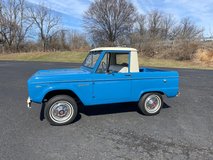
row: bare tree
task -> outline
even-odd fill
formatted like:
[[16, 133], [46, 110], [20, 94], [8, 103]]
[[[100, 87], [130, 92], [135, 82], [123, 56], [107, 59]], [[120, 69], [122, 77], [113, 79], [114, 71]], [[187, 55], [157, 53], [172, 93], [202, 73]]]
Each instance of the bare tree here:
[[1, 8], [0, 13], [0, 33], [3, 38], [11, 51], [12, 46], [14, 48], [15, 46], [16, 51], [19, 51], [19, 47], [26, 37], [27, 34], [32, 25], [32, 23], [30, 23], [27, 16], [26, 15], [26, 11], [25, 0], [11, 0], [5, 1], [1, 0], [0, 3]]
[[150, 38], [153, 39], [159, 38], [161, 30], [162, 21], [162, 17], [163, 17], [161, 12], [157, 10], [154, 10], [149, 13], [148, 14], [148, 18], [147, 16], [148, 22], [148, 29]]
[[136, 20], [134, 32], [131, 35], [131, 44], [137, 48], [138, 48], [138, 49], [140, 52], [142, 48], [142, 44], [146, 41], [147, 37], [147, 24], [146, 15], [141, 15], [143, 14], [139, 15], [138, 15]]
[[172, 39], [172, 43], [167, 43], [164, 50], [164, 48], [161, 50], [166, 52], [163, 53], [166, 53], [167, 51], [166, 57], [175, 58], [173, 59], [182, 60], [188, 60], [192, 59], [194, 55], [199, 47], [201, 43], [201, 41], [200, 41], [203, 31], [202, 29], [198, 27], [195, 23], [188, 18], [183, 18], [180, 22], [174, 25], [174, 20], [172, 20], [173, 22], [173, 24], [169, 32], [169, 36], [171, 41]]
[[145, 35], [147, 31], [147, 26], [146, 28], [147, 23], [146, 19], [146, 15], [139, 15], [137, 18], [137, 22], [138, 26], [137, 24], [137, 29], [141, 36], [145, 36]]
[[59, 37], [60, 43], [62, 47], [62, 49], [68, 49], [67, 37], [66, 36], [68, 32], [67, 30], [61, 30], [59, 33]]
[[1, 3], [1, 10], [0, 19], [1, 31], [2, 39], [4, 39], [4, 41], [8, 46], [10, 49], [15, 39], [17, 28], [18, 30], [18, 26], [16, 22], [17, 20], [16, 12], [17, 8], [17, 6], [16, 2], [11, 0], [7, 1], [6, 2], [2, 0], [0, 3]]
[[69, 50], [68, 37], [67, 35], [69, 34], [69, 30], [63, 29], [61, 29], [59, 30], [52, 35], [51, 36], [49, 39], [49, 41], [48, 45], [51, 49], [52, 50], [54, 51], [59, 50]]
[[108, 42], [108, 45], [115, 45], [116, 41], [118, 42], [121, 37], [121, 40], [123, 36], [127, 36], [130, 32], [132, 28], [136, 18], [136, 10], [132, 3], [131, 3], [126, 0], [94, 0], [96, 1], [92, 2], [89, 8], [84, 14], [83, 21], [84, 19], [84, 26], [87, 32], [88, 32], [93, 35], [92, 36], [94, 41], [102, 44], [107, 44], [103, 42]]
[[86, 39], [86, 36], [83, 34], [81, 34], [74, 30], [72, 30], [69, 35], [69, 38], [70, 50], [75, 50], [87, 48], [89, 47], [88, 43]]
[[46, 51], [48, 43], [48, 41], [52, 35], [58, 31], [59, 24], [60, 20], [60, 17], [53, 14], [53, 12], [42, 4], [36, 7], [30, 7], [29, 12], [31, 20], [34, 22], [35, 26], [38, 30], [39, 38], [41, 39], [43, 47], [43, 51]]
[[174, 27], [175, 21], [172, 15], [171, 14], [167, 14], [162, 17], [161, 30], [161, 39], [164, 40], [169, 40], [167, 39], [171, 40], [172, 38], [172, 30]]
[[33, 23], [34, 22], [30, 21], [28, 14], [26, 5], [25, 4], [25, 0], [18, 0], [19, 2], [19, 7], [18, 11], [19, 10], [18, 14], [17, 14], [19, 18], [18, 17], [19, 30], [17, 30], [16, 48], [16, 49], [18, 52], [20, 48], [19, 48], [20, 46], [24, 41], [28, 33], [32, 27]]
[[6, 21], [3, 13], [3, 9], [4, 5], [2, 1], [3, 0], [0, 0], [0, 44], [2, 47], [2, 52], [4, 52], [5, 38], [6, 28], [5, 23]]
[[176, 27], [176, 36], [178, 39], [185, 40], [194, 40], [198, 38], [202, 35], [203, 31], [203, 29], [201, 29], [194, 24], [190, 19], [191, 18], [186, 17], [188, 18], [183, 18], [180, 23], [181, 24]]

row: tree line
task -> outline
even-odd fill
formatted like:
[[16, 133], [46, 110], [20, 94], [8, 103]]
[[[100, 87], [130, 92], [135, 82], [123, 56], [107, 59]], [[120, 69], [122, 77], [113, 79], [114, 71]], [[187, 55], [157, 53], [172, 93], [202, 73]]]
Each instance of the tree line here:
[[12, 52], [35, 51], [44, 51], [65, 50], [80, 49], [88, 46], [85, 35], [79, 33], [71, 29], [64, 28], [61, 22], [61, 18], [57, 15], [50, 9], [46, 7], [44, 3], [39, 5], [33, 5], [27, 4], [25, 0], [0, 0], [0, 42], [1, 52], [9, 53]]
[[63, 27], [61, 19], [56, 13], [43, 4], [37, 5], [33, 5], [27, 4], [25, 0], [0, 0], [0, 52], [10, 53], [11, 52], [48, 51], [90, 49], [90, 47], [107, 46], [121, 46], [136, 47], [142, 54], [151, 57], [175, 58], [180, 60], [185, 59], [191, 59], [195, 51], [198, 47], [203, 33], [203, 29], [199, 27], [189, 18], [185, 17], [178, 21], [173, 15], [156, 10], [153, 10], [145, 14], [139, 14], [136, 8], [130, 1], [124, 0], [94, 0], [90, 5], [87, 11], [84, 12], [83, 17], [83, 27], [86, 34], [88, 35]]
[[189, 18], [185, 17], [178, 21], [173, 15], [156, 10], [153, 10], [145, 14], [138, 14], [136, 7], [130, 2], [126, 0], [95, 0], [91, 4], [89, 8], [84, 15], [84, 27], [88, 32], [92, 38], [94, 43], [98, 46], [121, 46], [123, 45], [137, 48], [140, 52], [150, 57], [159, 56], [179, 59], [180, 60], [191, 59], [196, 50], [200, 43], [199, 42], [201, 37], [203, 33], [203, 29], [199, 27]]

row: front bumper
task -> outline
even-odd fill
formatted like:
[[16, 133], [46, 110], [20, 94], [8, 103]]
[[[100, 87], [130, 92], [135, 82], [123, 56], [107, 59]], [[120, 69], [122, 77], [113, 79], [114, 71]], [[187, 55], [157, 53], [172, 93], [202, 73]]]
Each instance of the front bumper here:
[[30, 108], [31, 108], [31, 104], [32, 102], [29, 96], [27, 99], [27, 107]]

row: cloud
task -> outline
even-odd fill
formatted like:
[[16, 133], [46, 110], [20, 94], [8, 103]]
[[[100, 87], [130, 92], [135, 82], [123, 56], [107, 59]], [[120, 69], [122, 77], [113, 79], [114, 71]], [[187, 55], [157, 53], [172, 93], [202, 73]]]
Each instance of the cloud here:
[[[194, 1], [188, 0], [130, 0], [136, 7], [137, 8], [139, 13], [145, 14], [151, 10], [157, 9], [164, 12], [172, 14], [179, 20], [183, 18], [184, 17], [189, 17], [198, 25], [205, 28], [206, 29], [205, 34], [207, 35], [209, 31], [209, 28], [211, 28], [213, 33], [213, 23], [212, 19], [213, 15], [213, 1], [211, 0], [207, 0], [203, 1], [199, 0], [192, 0]], [[72, 26], [77, 28], [81, 28], [80, 23], [82, 23], [82, 17], [83, 13], [87, 10], [90, 4], [94, 0], [46, 0], [44, 4], [48, 6], [47, 7], [52, 9], [62, 14], [67, 15], [65, 16], [64, 17], [65, 21]], [[35, 4], [41, 4], [42, 1], [36, 0], [26, 0], [29, 2]], [[68, 22], [71, 21], [73, 22]]]
[[26, 0], [29, 2], [35, 4], [42, 4], [44, 2], [45, 5], [49, 8], [60, 13], [66, 14], [66, 15], [81, 19], [82, 17], [83, 12], [89, 7], [90, 1], [88, 0], [81, 0], [83, 1], [75, 0], [48, 0], [44, 1], [32, 0]]
[[195, 0], [191, 1], [187, 0], [175, 0], [177, 1], [170, 0], [166, 0], [164, 1], [168, 6], [172, 6], [176, 11], [176, 15], [178, 15], [181, 17], [189, 17], [198, 25], [205, 28], [205, 33], [204, 33], [207, 37], [209, 33], [208, 33], [210, 28], [213, 29], [213, 23], [212, 19], [213, 15], [213, 1], [211, 0], [207, 0], [203, 1], [199, 0]]
[[178, 20], [180, 20], [185, 17], [190, 17], [192, 21], [194, 21], [198, 26], [206, 28], [205, 29], [205, 36], [209, 36], [209, 31], [210, 29], [213, 33], [213, 23], [212, 19], [213, 15], [213, 1], [211, 0], [207, 0], [203, 1], [199, 0], [192, 0], [194, 1], [188, 0], [154, 0], [156, 1], [150, 0], [131, 0], [131, 1], [138, 9], [139, 13], [145, 14], [146, 13], [150, 11], [155, 9], [174, 15], [174, 17]]
[[72, 29], [80, 31], [80, 32], [83, 31], [82, 24], [82, 16], [85, 10], [86, 11], [88, 8], [91, 0], [52, 0], [39, 0], [28, 0], [26, 1], [32, 4], [39, 5], [43, 4], [48, 8], [52, 10], [62, 18], [63, 27], [66, 28], [72, 28]]

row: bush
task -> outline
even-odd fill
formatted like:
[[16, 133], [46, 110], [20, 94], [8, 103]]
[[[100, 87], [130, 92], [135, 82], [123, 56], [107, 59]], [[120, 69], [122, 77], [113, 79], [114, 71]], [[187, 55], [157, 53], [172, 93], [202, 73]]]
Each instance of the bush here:
[[198, 49], [196, 55], [195, 53], [195, 58], [193, 58], [197, 61], [202, 62], [209, 63], [213, 64], [213, 50], [211, 49]]
[[193, 59], [194, 55], [199, 47], [199, 42], [181, 41], [176, 41], [172, 42], [168, 41], [155, 41], [151, 42], [145, 42], [142, 46], [142, 54], [148, 57], [162, 58], [169, 59], [173, 59], [182, 61], [183, 60], [189, 60]]
[[199, 47], [199, 43], [194, 42], [182, 41], [183, 42], [179, 42], [173, 46], [172, 47], [171, 53], [168, 53], [172, 56], [170, 57], [177, 60], [189, 60], [193, 59], [194, 55]]

